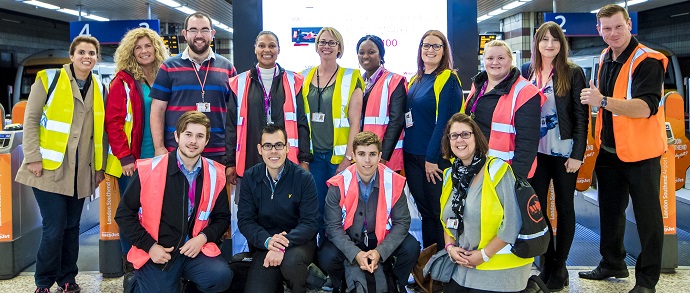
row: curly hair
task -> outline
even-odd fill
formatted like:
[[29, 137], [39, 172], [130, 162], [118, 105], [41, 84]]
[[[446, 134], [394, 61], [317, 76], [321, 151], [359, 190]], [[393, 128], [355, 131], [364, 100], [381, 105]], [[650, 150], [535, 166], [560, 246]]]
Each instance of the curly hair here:
[[153, 30], [146, 28], [136, 28], [127, 32], [121, 41], [115, 53], [114, 57], [116, 65], [116, 71], [124, 70], [133, 74], [135, 80], [142, 80], [145, 78], [143, 70], [134, 55], [134, 50], [136, 42], [141, 38], [146, 37], [151, 40], [152, 44], [155, 49], [155, 59], [152, 65], [154, 69], [154, 74], [157, 74], [159, 68], [163, 61], [169, 57], [169, 53], [160, 36]]

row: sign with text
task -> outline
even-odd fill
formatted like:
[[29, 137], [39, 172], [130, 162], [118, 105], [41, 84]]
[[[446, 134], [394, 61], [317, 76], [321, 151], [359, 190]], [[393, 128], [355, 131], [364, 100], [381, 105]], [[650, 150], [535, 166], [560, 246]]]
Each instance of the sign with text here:
[[[565, 35], [568, 36], [598, 36], [599, 34], [596, 28], [597, 23], [596, 14], [594, 13], [544, 13], [544, 22], [551, 21], [555, 22], [562, 28]], [[637, 36], [638, 30], [637, 12], [629, 12], [632, 23], [632, 34]]]
[[479, 50], [478, 55], [483, 55], [485, 46], [485, 44], [491, 41], [498, 39], [502, 39], [502, 35], [490, 34], [480, 34], [479, 37]]
[[96, 38], [102, 44], [116, 44], [120, 42], [122, 38], [129, 30], [140, 27], [150, 28], [158, 33], [160, 32], [160, 20], [115, 20], [106, 22], [98, 21], [82, 21], [70, 22], [70, 41], [76, 37], [81, 35], [92, 36]]

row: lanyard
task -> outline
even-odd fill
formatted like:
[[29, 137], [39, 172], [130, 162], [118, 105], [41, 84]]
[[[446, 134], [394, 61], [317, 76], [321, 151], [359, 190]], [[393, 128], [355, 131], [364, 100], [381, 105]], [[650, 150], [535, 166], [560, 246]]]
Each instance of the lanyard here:
[[374, 77], [370, 77], [367, 81], [366, 88], [364, 93], [363, 96], [366, 96], [373, 88], [377, 81], [383, 74], [385, 70], [380, 70], [384, 68], [382, 66], [376, 70], [380, 72]]
[[[486, 89], [488, 85], [488, 78], [484, 83], [477, 97], [474, 102], [472, 107], [470, 111], [470, 115], [474, 118], [474, 112], [475, 112], [478, 101], [484, 96]], [[504, 81], [510, 74], [507, 74], [502, 80], [497, 83], [497, 85]]]
[[[261, 86], [264, 99], [264, 104], [265, 112], [267, 116], [269, 121], [270, 121], [271, 110], [270, 107], [271, 99], [272, 99], [270, 95], [270, 89], [267, 91], [263, 83], [263, 78], [260, 69], [257, 65], [256, 69], [259, 81]], [[274, 69], [273, 78], [275, 78], [277, 73], [277, 66], [275, 66]]]
[[542, 86], [542, 82], [540, 78], [541, 76], [541, 74], [537, 75], [535, 78], [537, 82], [537, 86], [543, 94], [544, 90], [544, 89], [548, 83], [549, 79], [553, 76], [553, 69], [552, 69], [549, 74], [547, 78], [545, 83]]
[[[407, 96], [407, 104], [410, 112], [412, 107], [412, 102], [416, 96], [425, 80], [423, 75], [418, 78], [419, 82], [413, 82], [409, 89], [412, 90], [414, 87], [414, 91], [411, 91]], [[432, 80], [434, 78], [430, 78], [426, 81]]]
[[337, 73], [339, 69], [339, 65], [337, 65], [336, 69], [332, 75], [322, 89], [320, 87], [320, 82], [318, 70], [318, 66], [316, 70], [317, 80], [317, 84], [318, 102], [317, 113], [321, 113], [322, 95], [322, 94], [326, 89], [328, 85]]
[[[200, 85], [201, 87], [201, 94], [202, 102], [205, 102], [204, 97], [205, 99], [205, 93], [204, 89], [206, 81], [207, 81], [208, 73], [210, 70], [210, 61], [209, 59], [209, 64], [206, 70], [205, 77], [203, 83], [202, 82], [199, 75], [198, 70], [196, 67], [195, 63], [193, 61], [189, 61], [193, 63], [192, 64]], [[203, 61], [202, 63], [199, 67], [203, 66]]]
[[[191, 217], [191, 214], [193, 210], [195, 202], [196, 181], [196, 179], [193, 179], [189, 186], [188, 193], [189, 206], [188, 211], [188, 217]], [[181, 165], [179, 161], [177, 163], [179, 169], [185, 168], [185, 167]], [[183, 175], [184, 173], [186, 171], [183, 171]]]

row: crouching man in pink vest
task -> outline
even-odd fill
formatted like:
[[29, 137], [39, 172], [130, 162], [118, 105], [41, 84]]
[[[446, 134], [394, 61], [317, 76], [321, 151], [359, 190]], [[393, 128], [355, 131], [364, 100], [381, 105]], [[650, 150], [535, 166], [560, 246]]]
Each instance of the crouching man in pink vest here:
[[134, 264], [136, 281], [135, 292], [180, 292], [180, 278], [183, 277], [195, 283], [201, 292], [220, 292], [229, 288], [233, 275], [226, 261], [222, 258], [217, 244], [229, 226], [230, 220], [229, 204], [225, 186], [225, 166], [200, 156], [209, 140], [210, 122], [204, 113], [192, 111], [183, 114], [177, 122], [174, 135], [179, 147], [175, 151], [149, 159], [137, 160], [137, 168], [118, 208], [115, 219], [121, 230], [121, 234], [130, 239], [133, 245], [127, 256], [128, 260]]
[[327, 181], [329, 187], [326, 199], [324, 218], [327, 240], [322, 243], [318, 256], [319, 266], [329, 274], [333, 284], [334, 292], [341, 292], [346, 287], [348, 292], [406, 292], [405, 286], [409, 275], [420, 254], [420, 244], [409, 232], [411, 217], [408, 209], [406, 179], [379, 162], [381, 158], [381, 143], [377, 135], [367, 130], [356, 135], [353, 141], [354, 159], [355, 163]]

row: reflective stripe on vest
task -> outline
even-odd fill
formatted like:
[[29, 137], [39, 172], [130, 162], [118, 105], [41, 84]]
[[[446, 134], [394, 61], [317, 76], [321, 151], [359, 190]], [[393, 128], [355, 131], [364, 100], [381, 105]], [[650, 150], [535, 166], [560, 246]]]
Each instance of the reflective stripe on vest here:
[[[383, 74], [376, 82], [369, 94], [367, 105], [364, 111], [364, 116], [362, 128], [363, 131], [370, 131], [376, 134], [382, 142], [389, 122], [389, 106], [391, 102], [391, 96], [394, 91], [400, 82], [406, 82], [403, 76], [392, 73], [385, 69]], [[395, 171], [399, 171], [403, 169], [403, 155], [402, 150], [404, 133], [404, 129], [400, 135], [391, 156], [386, 165]]]
[[[56, 87], [50, 96], [46, 97], [46, 104], [44, 105], [39, 127], [39, 149], [42, 156], [43, 168], [47, 170], [57, 170], [63, 162], [69, 138], [74, 111], [74, 99], [69, 74], [63, 69], [46, 69], [38, 72], [36, 78], [41, 81], [46, 92], [59, 70], [60, 74]], [[93, 115], [94, 131], [93, 135], [94, 149], [94, 170], [101, 170], [103, 166], [103, 159], [104, 103], [98, 76], [92, 74], [93, 96]]]
[[[665, 113], [662, 98], [659, 103], [658, 112], [650, 117], [638, 118], [631, 118], [621, 115], [612, 114], [613, 131], [617, 156], [624, 162], [635, 162], [660, 156], [667, 150], [665, 127]], [[638, 65], [646, 59], [651, 58], [661, 61], [665, 70], [668, 63], [668, 57], [639, 43], [634, 51], [622, 66], [614, 85], [612, 99], [624, 99], [629, 100], [633, 99], [632, 92], [632, 77]], [[600, 108], [596, 121], [595, 132], [595, 141], [598, 148], [601, 143], [602, 118], [604, 110]], [[603, 50], [600, 56], [599, 68], [602, 68], [608, 49]], [[639, 136], [640, 132], [645, 134], [645, 143], [640, 143]], [[663, 86], [659, 95], [663, 98]], [[599, 80], [601, 80], [601, 70], [599, 70]]]
[[[133, 113], [131, 101], [131, 90], [127, 82], [123, 80], [126, 98], [126, 113], [123, 130], [126, 134], [128, 146], [131, 148], [132, 133], [133, 127]], [[107, 157], [105, 173], [120, 178], [123, 172], [121, 163], [119, 159], [114, 155], [110, 146], [108, 148], [108, 157]]]
[[[378, 164], [377, 171], [377, 176], [381, 176], [378, 181], [379, 183], [379, 191], [383, 190], [383, 202], [379, 196], [377, 203], [375, 230], [374, 231], [379, 245], [392, 227], [392, 223], [390, 215], [392, 208], [401, 197], [401, 195], [406, 188], [406, 179], [389, 168], [381, 164]], [[354, 217], [359, 200], [359, 183], [356, 179], [356, 164], [351, 166], [327, 181], [328, 186], [335, 186], [339, 187], [341, 196], [340, 201], [343, 229], [347, 230], [353, 225]]]
[[[246, 122], [248, 113], [248, 103], [247, 98], [251, 84], [250, 71], [246, 71], [237, 76], [230, 78], [230, 84], [231, 90], [237, 94], [237, 132], [236, 155], [236, 171], [238, 176], [242, 176], [246, 168], [246, 148], [251, 147], [246, 145], [247, 130], [247, 126]], [[296, 75], [292, 72], [287, 70], [283, 72], [282, 83], [285, 95], [285, 101], [283, 105], [284, 119], [284, 124], [291, 150], [288, 154], [288, 159], [298, 164], [299, 143], [298, 136], [296, 93], [299, 92], [302, 85], [302, 79], [301, 75]]]
[[[140, 212], [140, 223], [153, 239], [157, 241], [159, 232], [162, 210], [162, 203], [164, 199], [168, 164], [171, 154], [167, 154], [149, 159], [137, 160], [138, 169], [141, 188], [140, 194], [147, 194], [140, 198], [141, 207]], [[197, 214], [194, 218], [194, 225], [191, 236], [196, 237], [209, 223], [210, 214], [221, 190], [225, 187], [225, 168], [217, 162], [202, 157], [203, 180], [202, 187], [202, 192], [197, 210]], [[127, 258], [138, 270], [151, 258], [147, 252], [132, 245]], [[220, 250], [214, 242], [206, 242], [201, 249], [201, 253], [209, 257], [214, 257], [220, 255]], [[176, 160], [174, 152], [171, 159]]]
[[[335, 79], [334, 92], [331, 105], [331, 112], [333, 119], [334, 133], [333, 140], [333, 151], [331, 159], [331, 164], [339, 164], [344, 157], [347, 147], [350, 124], [348, 118], [347, 111], [350, 99], [358, 83], [364, 84], [358, 69], [354, 69], [339, 67]], [[310, 136], [314, 134], [311, 128], [311, 114], [308, 100], [308, 96], [312, 79], [318, 67], [312, 67], [303, 71], [304, 81], [302, 90], [305, 107], [305, 113], [308, 118], [310, 129]], [[310, 139], [310, 147], [313, 152], [313, 145]]]
[[[510, 166], [505, 161], [487, 156], [486, 164], [484, 170], [481, 193], [481, 198], [480, 217], [481, 217], [479, 249], [486, 247], [491, 240], [497, 235], [500, 226], [504, 219], [504, 210], [496, 192], [496, 186], [505, 175]], [[488, 261], [476, 267], [477, 270], [501, 270], [519, 267], [532, 263], [534, 258], [521, 258], [515, 255], [510, 251], [512, 246], [508, 243]], [[444, 169], [444, 178], [441, 197], [441, 211], [444, 211], [446, 205], [450, 203], [452, 194], [452, 182], [451, 177], [452, 167]], [[446, 222], [441, 212], [441, 221], [444, 231], [455, 240], [455, 234], [450, 231], [446, 226]]]

